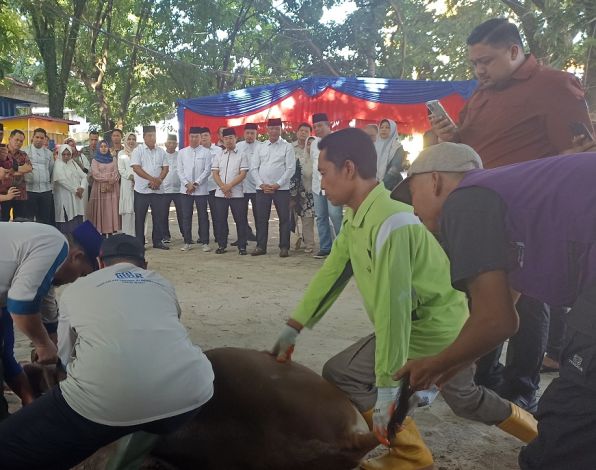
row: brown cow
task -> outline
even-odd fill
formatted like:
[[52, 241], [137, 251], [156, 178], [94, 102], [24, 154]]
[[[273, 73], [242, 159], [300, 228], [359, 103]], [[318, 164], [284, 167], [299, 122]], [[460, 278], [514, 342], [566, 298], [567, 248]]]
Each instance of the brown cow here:
[[[215, 394], [192, 421], [176, 432], [162, 437], [142, 467], [146, 469], [257, 470], [348, 470], [354, 468], [365, 454], [376, 446], [377, 442], [361, 415], [342, 392], [309, 369], [296, 363], [279, 364], [268, 353], [236, 348], [221, 348], [206, 352], [215, 372]], [[99, 469], [111, 451], [110, 446], [95, 454], [76, 469]]]

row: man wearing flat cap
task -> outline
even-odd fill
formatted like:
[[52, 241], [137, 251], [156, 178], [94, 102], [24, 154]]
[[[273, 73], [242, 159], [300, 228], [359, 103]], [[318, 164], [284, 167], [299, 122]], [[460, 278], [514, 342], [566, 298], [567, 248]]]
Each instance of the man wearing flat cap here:
[[[515, 305], [520, 295], [527, 295], [549, 305], [572, 307], [567, 316], [567, 336], [560, 363], [560, 377], [550, 384], [537, 404], [538, 437], [521, 451], [519, 463], [523, 470], [557, 470], [565, 468], [592, 469], [596, 460], [594, 433], [596, 426], [596, 350], [596, 256], [595, 192], [596, 152], [551, 157], [492, 169], [481, 169], [480, 158], [468, 145], [444, 142], [424, 150], [409, 169], [408, 176], [393, 192], [392, 197], [411, 204], [426, 227], [440, 238], [450, 260], [452, 285], [470, 296], [471, 311], [467, 323], [453, 343], [438, 355], [411, 361], [397, 374], [396, 379], [409, 372], [411, 387], [424, 388], [430, 383], [443, 384], [456, 372], [492, 349], [515, 333], [519, 326], [519, 318]], [[518, 428], [521, 424], [518, 418], [509, 424]]]
[[314, 199], [316, 224], [319, 238], [319, 252], [313, 256], [319, 259], [325, 259], [330, 253], [333, 240], [333, 235], [337, 236], [341, 228], [343, 216], [343, 208], [340, 206], [334, 206], [327, 198], [321, 188], [321, 176], [318, 168], [319, 154], [318, 143], [325, 137], [331, 133], [330, 121], [326, 113], [317, 113], [312, 116], [314, 132], [317, 138], [311, 145], [310, 150], [310, 154], [313, 165], [312, 188]]
[[131, 166], [134, 172], [134, 197], [135, 229], [136, 237], [144, 244], [144, 223], [149, 208], [151, 208], [152, 218], [152, 240], [154, 248], [168, 250], [168, 246], [163, 243], [164, 231], [165, 233], [164, 222], [167, 216], [163, 197], [163, 181], [168, 173], [168, 164], [165, 152], [162, 148], [156, 147], [156, 131], [155, 126], [143, 126], [143, 135], [144, 143], [136, 147], [131, 156]]
[[257, 256], [265, 254], [267, 249], [269, 219], [271, 211], [271, 204], [274, 203], [279, 219], [280, 257], [288, 257], [290, 244], [290, 196], [289, 192], [290, 180], [294, 174], [296, 166], [293, 148], [290, 143], [281, 138], [282, 122], [280, 118], [268, 119], [268, 126], [269, 140], [263, 143], [257, 151], [251, 170], [254, 174], [257, 188], [256, 198], [257, 204], [257, 246], [252, 255]]
[[0, 424], [0, 459], [4, 469], [71, 468], [101, 447], [121, 437], [136, 433], [119, 442], [118, 450], [106, 468], [131, 469], [151, 448], [161, 434], [173, 432], [193, 417], [201, 406], [213, 396], [213, 371], [210, 363], [199, 347], [193, 345], [185, 328], [180, 321], [181, 311], [173, 285], [157, 273], [146, 269], [144, 247], [139, 239], [125, 234], [117, 234], [104, 241], [98, 254], [99, 270], [66, 288], [60, 297], [60, 311], [65, 313], [72, 328], [78, 337], [69, 363], [65, 380]]
[[222, 137], [225, 149], [222, 154], [214, 159], [212, 166], [212, 171], [214, 180], [218, 186], [215, 196], [216, 200], [216, 230], [215, 235], [218, 245], [217, 254], [222, 254], [226, 251], [229, 233], [228, 220], [228, 209], [231, 209], [237, 231], [237, 244], [240, 255], [246, 255], [246, 241], [247, 216], [244, 201], [244, 196], [242, 184], [249, 170], [248, 157], [236, 148], [236, 136], [233, 128], [225, 128], [222, 132]]

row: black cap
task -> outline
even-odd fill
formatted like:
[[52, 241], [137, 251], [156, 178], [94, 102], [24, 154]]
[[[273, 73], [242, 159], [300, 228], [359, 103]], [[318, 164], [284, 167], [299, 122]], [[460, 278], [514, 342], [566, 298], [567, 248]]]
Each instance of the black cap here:
[[222, 136], [224, 137], [234, 135], [232, 136], [236, 136], [235, 130], [232, 128], [224, 128], [222, 132]]
[[268, 118], [267, 126], [273, 127], [276, 126], [282, 126], [282, 122], [281, 118], [270, 118], [269, 120]]
[[202, 127], [201, 129], [201, 133], [207, 133], [211, 134], [211, 132], [209, 128], [207, 127]]
[[97, 258], [99, 254], [103, 239], [101, 235], [90, 221], [85, 221], [74, 229], [72, 232], [72, 237], [83, 250], [88, 259], [95, 269], [98, 269], [97, 262]]
[[258, 130], [258, 125], [254, 123], [248, 123], [244, 125], [244, 130]]
[[148, 126], [143, 126], [143, 134], [148, 133], [156, 132], [156, 127], [152, 125]]
[[135, 258], [145, 261], [145, 248], [137, 238], [126, 234], [117, 234], [108, 238], [103, 241], [99, 255], [99, 258], [103, 259], [113, 257]]
[[313, 125], [314, 124], [320, 122], [329, 122], [329, 119], [326, 113], [317, 113], [312, 116]]
[[189, 134], [201, 134], [203, 128], [201, 127], [190, 127], [189, 132]]

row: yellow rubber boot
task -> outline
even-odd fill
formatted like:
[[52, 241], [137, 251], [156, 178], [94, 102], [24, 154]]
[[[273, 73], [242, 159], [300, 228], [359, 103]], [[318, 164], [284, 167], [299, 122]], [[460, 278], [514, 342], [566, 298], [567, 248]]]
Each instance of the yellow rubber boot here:
[[526, 443], [530, 442], [536, 438], [538, 434], [536, 419], [528, 412], [512, 403], [511, 408], [512, 412], [509, 418], [497, 425], [502, 430]]
[[384, 455], [361, 463], [360, 468], [364, 470], [432, 470], [434, 461], [431, 453], [425, 444], [413, 420], [409, 417], [407, 417], [401, 429], [391, 440], [391, 444], [388, 452]]

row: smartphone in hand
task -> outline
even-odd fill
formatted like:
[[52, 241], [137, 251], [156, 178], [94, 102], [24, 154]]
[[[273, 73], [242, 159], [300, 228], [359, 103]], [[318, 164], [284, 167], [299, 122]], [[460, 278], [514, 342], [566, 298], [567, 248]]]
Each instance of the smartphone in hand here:
[[454, 126], [456, 126], [454, 122], [442, 105], [439, 100], [431, 100], [426, 102], [427, 108], [432, 115], [438, 118], [445, 118]]

